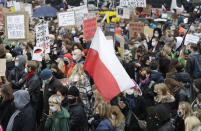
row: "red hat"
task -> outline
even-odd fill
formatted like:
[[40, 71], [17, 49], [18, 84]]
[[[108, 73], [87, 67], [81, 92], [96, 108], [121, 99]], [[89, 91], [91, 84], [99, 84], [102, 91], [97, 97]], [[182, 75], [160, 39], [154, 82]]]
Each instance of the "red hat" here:
[[68, 58], [70, 60], [72, 60], [72, 55], [69, 53], [68, 53], [64, 55], [64, 59], [65, 57]]

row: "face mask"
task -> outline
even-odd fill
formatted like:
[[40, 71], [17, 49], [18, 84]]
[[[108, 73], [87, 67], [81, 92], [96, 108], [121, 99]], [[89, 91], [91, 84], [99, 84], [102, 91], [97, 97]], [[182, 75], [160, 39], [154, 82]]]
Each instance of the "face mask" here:
[[69, 98], [71, 99], [68, 98], [69, 105], [70, 104], [74, 104], [76, 102], [76, 98]]
[[65, 65], [68, 65], [70, 63], [68, 61], [64, 61]]
[[152, 46], [155, 47], [156, 43], [154, 42], [152, 42]]
[[64, 52], [64, 48], [63, 49], [62, 47], [61, 52]]
[[58, 109], [54, 106], [50, 106], [50, 110], [53, 112], [56, 112], [57, 110]]
[[175, 27], [171, 27], [171, 30], [175, 30]]
[[71, 33], [73, 34], [71, 35], [73, 35], [77, 34], [76, 33], [75, 29], [74, 31], [73, 29]]
[[141, 78], [143, 80], [147, 79], [146, 78], [146, 75], [142, 75]]
[[132, 89], [128, 89], [127, 91], [126, 89], [126, 94], [130, 95], [134, 94], [134, 91]]
[[78, 31], [81, 31], [83, 29], [80, 27], [79, 26]]
[[155, 37], [159, 37], [159, 34], [154, 34]]
[[73, 60], [76, 60], [77, 58], [77, 56], [75, 55], [73, 55]]
[[20, 64], [15, 62], [15, 67], [18, 67], [19, 65]]
[[178, 117], [183, 118], [183, 114], [182, 113], [178, 111], [177, 113]]
[[28, 73], [28, 72], [26, 67], [24, 71], [26, 72], [24, 73]]
[[139, 47], [139, 44], [135, 44], [134, 47], [137, 48]]
[[64, 29], [61, 31], [61, 35], [64, 35], [65, 34], [65, 30]]
[[116, 116], [112, 114], [111, 113], [111, 117], [114, 121], [116, 118]]
[[46, 85], [50, 83], [46, 80], [43, 80], [43, 81]]

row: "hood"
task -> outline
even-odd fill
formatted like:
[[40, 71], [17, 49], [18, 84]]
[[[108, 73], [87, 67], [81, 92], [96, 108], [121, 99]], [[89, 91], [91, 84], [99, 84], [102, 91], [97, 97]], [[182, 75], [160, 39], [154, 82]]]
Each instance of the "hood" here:
[[176, 37], [177, 43], [176, 41], [176, 46], [175, 50], [177, 50], [177, 48], [179, 48], [182, 43], [183, 39], [182, 37]]
[[57, 112], [54, 114], [55, 118], [70, 118], [70, 114], [69, 113], [65, 108], [61, 107], [61, 111], [59, 112]]
[[161, 73], [157, 71], [152, 71], [151, 74], [151, 78], [150, 76], [151, 80], [152, 80], [156, 82], [156, 83], [160, 83], [164, 82], [164, 79]]
[[17, 66], [21, 69], [24, 69], [25, 67], [26, 62], [26, 58], [24, 56], [20, 55], [16, 57], [19, 59], [19, 66]]
[[30, 96], [28, 91], [23, 90], [19, 90], [17, 91], [13, 94], [14, 96], [14, 102], [17, 109], [23, 109], [30, 101]]

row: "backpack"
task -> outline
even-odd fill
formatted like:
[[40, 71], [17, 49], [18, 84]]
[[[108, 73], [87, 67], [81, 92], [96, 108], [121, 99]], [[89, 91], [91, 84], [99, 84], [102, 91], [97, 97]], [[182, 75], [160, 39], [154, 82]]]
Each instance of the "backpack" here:
[[193, 77], [193, 78], [197, 79], [195, 78], [201, 78], [201, 55], [199, 54], [195, 56], [194, 64]]

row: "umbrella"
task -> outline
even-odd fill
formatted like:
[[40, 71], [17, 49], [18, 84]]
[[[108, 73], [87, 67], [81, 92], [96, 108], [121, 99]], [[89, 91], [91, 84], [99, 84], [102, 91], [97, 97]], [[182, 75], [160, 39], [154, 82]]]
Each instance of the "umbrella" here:
[[56, 17], [58, 10], [50, 6], [44, 5], [46, 6], [42, 6], [36, 9], [35, 10], [33, 16], [34, 17], [46, 17], [51, 16], [52, 17]]

